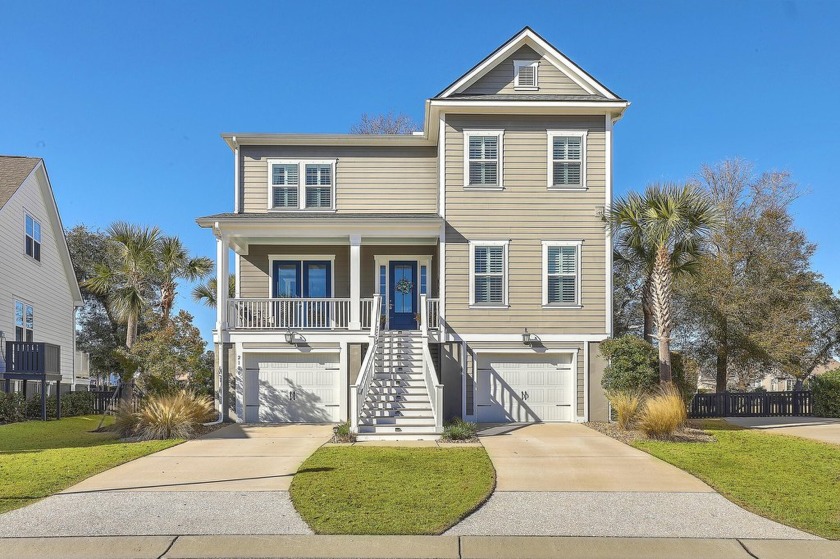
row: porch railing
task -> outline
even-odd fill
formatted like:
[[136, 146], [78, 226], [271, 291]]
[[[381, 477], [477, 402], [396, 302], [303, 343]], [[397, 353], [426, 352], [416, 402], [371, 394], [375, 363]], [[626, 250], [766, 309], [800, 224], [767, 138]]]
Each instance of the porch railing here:
[[370, 341], [358, 375], [356, 381], [350, 388], [351, 393], [350, 404], [350, 425], [352, 433], [358, 433], [360, 414], [374, 375], [375, 356], [379, 340], [381, 325], [381, 295], [377, 294], [372, 299], [371, 310], [376, 309], [372, 313], [369, 330]]
[[39, 342], [6, 341], [6, 373], [39, 374], [49, 373], [54, 374], [61, 373], [61, 365], [60, 346], [54, 344]]
[[369, 330], [371, 326], [371, 315], [373, 307], [373, 298], [362, 298], [360, 301], [360, 314], [361, 330]]
[[429, 298], [425, 300], [427, 305], [426, 311], [427, 317], [427, 328], [431, 330], [438, 330], [440, 327], [440, 318], [439, 314], [440, 310], [440, 299], [433, 299]]
[[229, 300], [228, 319], [233, 329], [324, 329], [329, 330], [348, 329], [350, 320], [351, 299], [347, 298], [242, 298]]

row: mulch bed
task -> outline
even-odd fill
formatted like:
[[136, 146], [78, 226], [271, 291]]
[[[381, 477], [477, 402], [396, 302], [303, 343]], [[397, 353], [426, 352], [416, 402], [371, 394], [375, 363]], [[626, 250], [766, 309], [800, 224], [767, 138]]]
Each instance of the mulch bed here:
[[[629, 444], [641, 440], [653, 440], [639, 430], [622, 430], [617, 423], [597, 422], [588, 422], [583, 424], [603, 434], [620, 441]], [[671, 436], [666, 438], [654, 439], [675, 442], [706, 443], [717, 441], [714, 437], [689, 422], [687, 426], [681, 430], [676, 432]]]

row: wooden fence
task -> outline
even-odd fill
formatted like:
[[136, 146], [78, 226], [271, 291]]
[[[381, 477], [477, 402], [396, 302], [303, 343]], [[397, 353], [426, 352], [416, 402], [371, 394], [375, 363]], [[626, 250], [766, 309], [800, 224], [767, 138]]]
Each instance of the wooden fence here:
[[699, 393], [694, 395], [689, 408], [689, 417], [694, 418], [727, 417], [759, 417], [782, 416], [810, 416], [813, 412], [813, 400], [811, 391], [784, 391], [782, 392], [762, 392], [740, 393], [734, 392], [712, 393]]
[[[114, 395], [115, 390], [114, 388], [106, 390], [93, 390], [89, 391], [94, 395], [94, 413], [99, 414], [104, 414], [106, 411], [109, 403]], [[140, 396], [135, 389], [131, 401], [133, 411], [137, 412], [141, 400]], [[120, 399], [118, 394], [113, 411], [116, 411]]]

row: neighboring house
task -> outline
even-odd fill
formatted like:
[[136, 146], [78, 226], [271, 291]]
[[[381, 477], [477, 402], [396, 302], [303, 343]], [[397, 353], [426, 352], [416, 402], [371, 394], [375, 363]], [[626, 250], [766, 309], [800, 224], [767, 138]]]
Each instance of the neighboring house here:
[[238, 422], [349, 421], [353, 429], [366, 436], [434, 437], [452, 416], [480, 422], [586, 421], [607, 419], [607, 405], [600, 383], [604, 365], [598, 344], [612, 333], [612, 246], [602, 216], [612, 199], [612, 127], [629, 105], [527, 27], [425, 104], [424, 131], [409, 135], [223, 134], [234, 155], [234, 211], [198, 218], [198, 225], [211, 229], [217, 238], [218, 286], [228, 286], [229, 249], [235, 252], [236, 298], [229, 300], [225, 289], [219, 288], [215, 337], [219, 359], [219, 407], [234, 407]]
[[[0, 155], [0, 260], [5, 268], [0, 278], [0, 352], [0, 370], [4, 373], [26, 372], [42, 364], [50, 374], [60, 375], [63, 390], [87, 387], [87, 380], [77, 381], [75, 374], [75, 309], [82, 304], [82, 297], [73, 270], [61, 220], [43, 159]], [[22, 382], [15, 380], [10, 383], [13, 390], [22, 389]], [[5, 382], [0, 382], [0, 390], [5, 389]], [[8, 347], [12, 348], [13, 355], [9, 354]]]
[[[756, 384], [768, 391], [789, 391], [795, 389], [796, 379], [792, 376], [779, 372], [777, 373], [769, 373]], [[840, 362], [835, 359], [830, 359], [829, 361], [816, 367], [812, 373], [812, 377], [817, 376], [836, 369], [840, 368]]]

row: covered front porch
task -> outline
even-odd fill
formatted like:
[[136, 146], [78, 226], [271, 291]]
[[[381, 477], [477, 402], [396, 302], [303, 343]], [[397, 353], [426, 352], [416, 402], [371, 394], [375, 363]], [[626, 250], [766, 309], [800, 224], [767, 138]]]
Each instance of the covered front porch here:
[[[374, 323], [383, 330], [438, 330], [440, 326], [440, 219], [437, 215], [405, 216], [341, 215], [319, 216], [295, 214], [269, 214], [260, 218], [233, 217], [212, 223], [217, 239], [217, 282], [219, 286], [228, 286], [230, 249], [234, 250], [234, 267], [237, 280], [234, 298], [229, 298], [226, 290], [220, 288], [217, 294], [217, 333], [283, 332], [288, 336], [300, 331], [337, 332], [368, 332]], [[374, 296], [381, 302], [375, 307]]]

